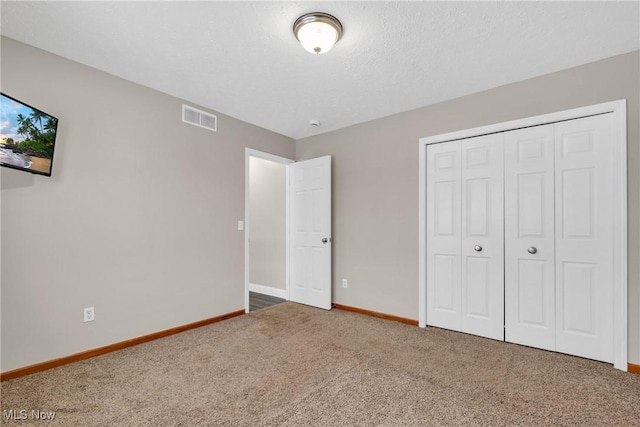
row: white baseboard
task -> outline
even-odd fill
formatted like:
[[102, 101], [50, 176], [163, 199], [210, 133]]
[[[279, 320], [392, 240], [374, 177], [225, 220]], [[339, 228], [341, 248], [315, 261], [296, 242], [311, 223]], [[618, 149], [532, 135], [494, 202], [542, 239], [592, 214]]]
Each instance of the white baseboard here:
[[267, 295], [276, 297], [286, 299], [286, 290], [282, 289], [275, 288], [267, 286], [249, 283], [249, 291]]

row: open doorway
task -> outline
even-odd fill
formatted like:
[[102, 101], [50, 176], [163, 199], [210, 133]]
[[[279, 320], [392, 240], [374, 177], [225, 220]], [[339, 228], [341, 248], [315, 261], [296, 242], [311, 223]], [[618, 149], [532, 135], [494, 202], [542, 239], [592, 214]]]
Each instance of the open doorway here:
[[288, 299], [289, 272], [288, 231], [288, 166], [293, 160], [246, 148], [245, 161], [245, 312], [265, 307]]

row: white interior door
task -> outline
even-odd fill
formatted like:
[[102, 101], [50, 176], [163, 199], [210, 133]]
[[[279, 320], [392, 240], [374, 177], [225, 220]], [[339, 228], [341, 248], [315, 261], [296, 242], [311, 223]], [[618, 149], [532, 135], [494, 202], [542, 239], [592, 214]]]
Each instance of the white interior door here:
[[503, 208], [503, 133], [467, 139], [461, 142], [462, 161], [461, 166], [461, 232], [462, 236], [461, 243], [461, 331], [493, 339], [504, 340], [504, 265]]
[[331, 156], [323, 157], [294, 163], [289, 166], [290, 188], [290, 280], [289, 297], [291, 301], [326, 309], [331, 309], [332, 298], [331, 265]]
[[555, 351], [555, 269], [554, 222], [554, 125], [546, 125], [505, 132], [505, 341]]
[[461, 254], [461, 226], [460, 222], [461, 202], [461, 142], [442, 143], [427, 146], [427, 236], [427, 325], [456, 330], [461, 330], [460, 296]]
[[604, 114], [597, 116], [557, 123], [555, 127], [555, 155], [556, 263], [556, 351], [608, 362], [613, 362], [613, 213], [614, 199], [612, 133], [612, 114]]

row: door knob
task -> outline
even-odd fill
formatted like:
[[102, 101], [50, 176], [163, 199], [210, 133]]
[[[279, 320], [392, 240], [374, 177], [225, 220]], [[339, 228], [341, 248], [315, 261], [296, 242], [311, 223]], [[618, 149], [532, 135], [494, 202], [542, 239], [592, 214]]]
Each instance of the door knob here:
[[323, 238], [322, 241], [323, 244], [325, 244], [331, 240], [328, 238]]
[[475, 247], [474, 245], [474, 250], [478, 252], [481, 252], [483, 248], [481, 247], [483, 246], [477, 245]]
[[536, 248], [532, 246], [533, 247], [528, 248], [528, 252], [531, 254], [533, 254], [537, 253], [537, 249]]

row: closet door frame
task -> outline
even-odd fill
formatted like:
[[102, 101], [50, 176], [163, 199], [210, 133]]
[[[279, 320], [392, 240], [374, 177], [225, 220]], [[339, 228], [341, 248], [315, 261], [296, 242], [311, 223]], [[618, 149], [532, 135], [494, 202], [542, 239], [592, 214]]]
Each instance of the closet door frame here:
[[426, 327], [427, 309], [426, 258], [427, 238], [426, 240], [427, 211], [426, 207], [427, 145], [454, 141], [477, 136], [541, 125], [607, 113], [613, 113], [613, 143], [612, 147], [614, 158], [614, 219], [615, 223], [613, 248], [614, 248], [613, 342], [614, 368], [627, 372], [628, 347], [627, 342], [628, 319], [627, 306], [627, 144], [626, 121], [626, 99], [615, 101], [505, 122], [448, 133], [419, 139], [419, 279], [419, 327]]

